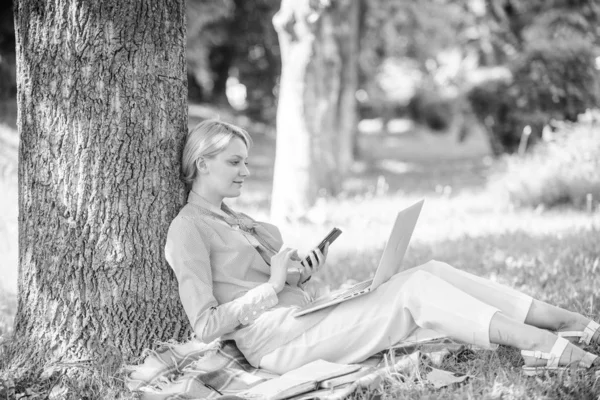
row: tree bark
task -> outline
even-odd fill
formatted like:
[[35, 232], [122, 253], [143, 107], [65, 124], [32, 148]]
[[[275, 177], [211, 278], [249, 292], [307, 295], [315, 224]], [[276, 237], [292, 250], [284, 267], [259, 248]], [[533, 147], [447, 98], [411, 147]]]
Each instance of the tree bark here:
[[277, 142], [271, 212], [273, 220], [298, 219], [313, 204], [319, 194], [335, 195], [340, 191], [343, 178], [353, 160], [353, 137], [356, 126], [356, 105], [355, 94], [358, 83], [358, 2], [351, 0], [334, 0], [328, 6], [317, 5], [315, 9], [310, 0], [282, 0], [281, 7], [273, 20], [279, 38], [282, 61], [282, 69], [277, 116]]
[[156, 2], [151, 0], [105, 1], [51, 0], [19, 0], [14, 4], [17, 39], [18, 127], [21, 139], [19, 155], [19, 260], [18, 301], [11, 366], [29, 368], [88, 360], [109, 370], [139, 355], [143, 349], [172, 338], [182, 338], [188, 329], [188, 323], [179, 301], [176, 281], [162, 254], [168, 225], [184, 202], [184, 187], [178, 178], [180, 155], [187, 130], [187, 92], [185, 50], [185, 9], [183, 0]]

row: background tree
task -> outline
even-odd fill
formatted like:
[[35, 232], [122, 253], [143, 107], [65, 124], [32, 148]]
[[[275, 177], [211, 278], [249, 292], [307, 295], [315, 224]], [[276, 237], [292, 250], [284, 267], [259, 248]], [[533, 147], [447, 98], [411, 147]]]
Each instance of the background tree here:
[[97, 364], [109, 372], [123, 360], [130, 360], [156, 341], [183, 337], [189, 325], [179, 303], [176, 281], [164, 259], [163, 250], [167, 227], [184, 202], [184, 189], [178, 178], [180, 152], [187, 129], [185, 57], [185, 10], [183, 0], [156, 2], [148, 0], [87, 2], [71, 0], [19, 0], [15, 5], [20, 146], [19, 163], [19, 265], [18, 301], [11, 365], [38, 372], [42, 367]]
[[321, 1], [317, 2], [306, 0], [282, 0], [281, 7], [273, 21], [279, 37], [282, 66], [277, 115], [277, 141], [271, 212], [273, 219], [297, 218], [313, 204], [320, 190], [330, 195], [335, 194], [340, 190], [342, 178], [351, 165], [353, 153], [353, 136], [357, 124], [355, 95], [358, 85], [358, 2], [351, 0]]

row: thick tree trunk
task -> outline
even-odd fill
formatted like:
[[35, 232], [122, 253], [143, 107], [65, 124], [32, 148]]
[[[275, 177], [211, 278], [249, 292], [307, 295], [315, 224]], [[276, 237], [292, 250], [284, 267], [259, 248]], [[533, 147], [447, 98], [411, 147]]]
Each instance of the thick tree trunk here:
[[277, 143], [271, 212], [273, 220], [295, 219], [301, 216], [315, 201], [319, 193], [334, 195], [341, 189], [342, 180], [353, 160], [353, 135], [356, 128], [356, 105], [358, 42], [358, 3], [353, 0], [337, 0], [325, 8], [313, 9], [309, 0], [282, 0], [281, 7], [273, 21], [279, 37], [282, 60], [282, 69], [277, 118]]
[[156, 341], [182, 337], [188, 324], [179, 302], [176, 281], [164, 259], [163, 248], [168, 226], [184, 202], [184, 188], [178, 179], [179, 159], [187, 128], [184, 0], [161, 2], [149, 0], [105, 0], [101, 1], [51, 0], [19, 0], [15, 5], [17, 41], [18, 107], [18, 127], [21, 138], [19, 160], [19, 258], [18, 307], [15, 324], [12, 365], [28, 368], [62, 362], [89, 360], [106, 368], [117, 366], [121, 360], [130, 360]]

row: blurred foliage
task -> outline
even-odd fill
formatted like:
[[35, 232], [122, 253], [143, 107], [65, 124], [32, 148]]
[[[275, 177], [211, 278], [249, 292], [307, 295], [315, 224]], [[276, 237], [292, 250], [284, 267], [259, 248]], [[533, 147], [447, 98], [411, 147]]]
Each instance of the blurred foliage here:
[[531, 129], [530, 144], [538, 141], [544, 128], [552, 120], [575, 120], [577, 115], [598, 104], [600, 98], [599, 73], [596, 67], [596, 57], [600, 56], [598, 45], [600, 34], [599, 22], [600, 14], [600, 5], [587, 1], [512, 1], [488, 2], [488, 9], [494, 28], [494, 35], [498, 41], [504, 41], [503, 55], [514, 79], [507, 81], [489, 81], [471, 88], [467, 96], [474, 112], [489, 132], [494, 152], [498, 154], [517, 150], [526, 125]]
[[[476, 22], [476, 14], [464, 11], [470, 7], [467, 3], [447, 0], [429, 0], [417, 3], [406, 0], [361, 0], [359, 75], [363, 95], [360, 99], [362, 115], [386, 115], [390, 118], [407, 112], [406, 108], [412, 96], [421, 89], [410, 110], [420, 117], [426, 118], [425, 123], [435, 128], [448, 126], [448, 99], [439, 102], [432, 85], [420, 89], [420, 77], [431, 75], [439, 66], [435, 65], [436, 56], [445, 49], [458, 47], [461, 43], [476, 43], [472, 39], [473, 33], [460, 33]], [[190, 80], [190, 95], [193, 99], [214, 102], [223, 97], [224, 90], [219, 90], [216, 80], [220, 73], [235, 77], [246, 87], [248, 108], [245, 113], [268, 120], [274, 118], [280, 63], [278, 39], [272, 24], [272, 18], [279, 8], [280, 0], [262, 0], [255, 2], [236, 0], [222, 2], [191, 0], [189, 7], [192, 13], [203, 14], [202, 18], [189, 16], [188, 41], [188, 53], [190, 69], [195, 78]], [[218, 65], [206, 60], [226, 57], [230, 62]], [[447, 82], [438, 82], [436, 87], [442, 86]]]
[[579, 115], [577, 122], [554, 122], [554, 131], [545, 128], [545, 141], [525, 157], [507, 156], [505, 160], [506, 170], [494, 179], [492, 186], [508, 194], [509, 200], [517, 206], [550, 207], [565, 204], [592, 211], [600, 206], [600, 110], [595, 109]]
[[280, 0], [259, 0], [251, 2], [237, 0], [217, 1], [189, 0], [188, 5], [188, 82], [190, 99], [226, 105], [227, 78], [233, 77], [246, 87], [247, 107], [245, 112], [258, 119], [273, 119], [275, 114], [275, 90], [280, 72], [280, 60], [277, 36], [271, 21], [280, 4]]
[[429, 0], [417, 2], [406, 0], [372, 0], [363, 2], [364, 10], [362, 14], [363, 20], [361, 39], [362, 50], [361, 57], [361, 65], [364, 73], [377, 70], [385, 57], [405, 57], [413, 59], [424, 65], [426, 61], [433, 58], [446, 48], [456, 45], [459, 40], [455, 34], [464, 21], [463, 4], [440, 0]]
[[[596, 59], [600, 54], [600, 2], [585, 0], [426, 0], [418, 2], [407, 0], [358, 0], [361, 8], [358, 99], [360, 118], [382, 118], [384, 122], [397, 117], [408, 117], [434, 130], [445, 131], [459, 123], [466, 126], [478, 123], [486, 126], [495, 154], [518, 149], [524, 126], [532, 129], [529, 145], [538, 141], [542, 130], [552, 119], [574, 120], [578, 114], [598, 104], [600, 92]], [[271, 20], [282, 0], [188, 0], [187, 5], [188, 94], [191, 101], [230, 107], [227, 96], [228, 82], [240, 82], [238, 89], [245, 90], [246, 103], [238, 110], [258, 121], [273, 123], [276, 113], [278, 83], [281, 70], [278, 39]], [[0, 81], [0, 98], [13, 97], [16, 90], [14, 60], [14, 35], [11, 4], [3, 2], [0, 9], [0, 73], [11, 78]], [[481, 69], [505, 66], [510, 79], [480, 78]]]
[[236, 0], [236, 9], [235, 16], [232, 26], [233, 30], [236, 70], [239, 81], [247, 87], [247, 99], [248, 107], [245, 112], [256, 119], [274, 120], [276, 113], [276, 93], [281, 67], [278, 38], [272, 23], [272, 18], [279, 8], [280, 0], [257, 0], [250, 2], [242, 0]]
[[410, 100], [408, 107], [408, 113], [412, 120], [428, 127], [434, 131], [444, 131], [449, 128], [456, 112], [458, 112], [453, 98], [443, 97], [435, 87], [428, 87], [422, 84], [416, 91]]
[[14, 24], [12, 8], [12, 2], [6, 1], [0, 3], [0, 75], [3, 79], [0, 79], [0, 100], [14, 97], [16, 94], [16, 82], [15, 59], [15, 39]]
[[417, 3], [409, 0], [375, 0], [362, 2], [363, 8], [361, 25], [360, 76], [360, 85], [366, 94], [361, 101], [361, 115], [366, 116], [372, 107], [375, 114], [386, 114], [391, 109], [395, 109], [397, 114], [411, 102], [411, 98], [415, 97], [408, 111], [417, 119], [431, 115], [430, 125], [437, 126], [440, 122], [437, 113], [445, 114], [445, 110], [438, 110], [436, 106], [441, 104], [434, 99], [436, 90], [431, 80], [422, 83], [423, 79], [431, 75], [432, 70], [436, 68], [435, 61], [437, 55], [446, 49], [456, 47], [462, 39], [456, 35], [465, 19], [462, 4], [448, 1], [425, 0]]
[[229, 36], [228, 29], [229, 22], [232, 18], [235, 6], [232, 0], [191, 0], [186, 2], [187, 8], [187, 55], [188, 77], [188, 96], [193, 100], [199, 101], [223, 98], [225, 94], [225, 86], [223, 82], [228, 77], [230, 57], [226, 56], [228, 48]]

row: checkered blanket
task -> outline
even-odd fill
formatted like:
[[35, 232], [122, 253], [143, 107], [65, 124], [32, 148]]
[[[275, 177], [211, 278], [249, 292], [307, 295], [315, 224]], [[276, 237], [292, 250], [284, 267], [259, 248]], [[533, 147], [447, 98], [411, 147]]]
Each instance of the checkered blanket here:
[[[264, 381], [278, 376], [265, 370], [253, 368], [232, 341], [217, 341], [207, 344], [194, 340], [181, 344], [167, 344], [157, 351], [150, 351], [143, 363], [126, 367], [127, 375], [126, 384], [131, 391], [138, 392], [142, 400], [178, 400], [231, 398]], [[435, 371], [437, 375], [430, 383], [438, 387], [435, 380], [446, 371], [432, 369], [431, 365], [440, 363], [443, 357], [462, 348], [460, 344], [445, 340], [416, 345], [404, 345], [373, 356], [361, 364], [371, 367], [372, 372], [351, 383], [332, 389], [319, 390], [297, 398], [315, 398], [331, 400], [344, 398], [361, 388], [372, 390], [379, 388], [386, 377], [400, 376], [410, 385], [417, 377], [422, 383], [427, 383], [427, 374], [423, 373], [422, 361], [424, 357], [430, 362], [426, 372]], [[459, 378], [452, 374], [455, 383], [467, 377]]]

